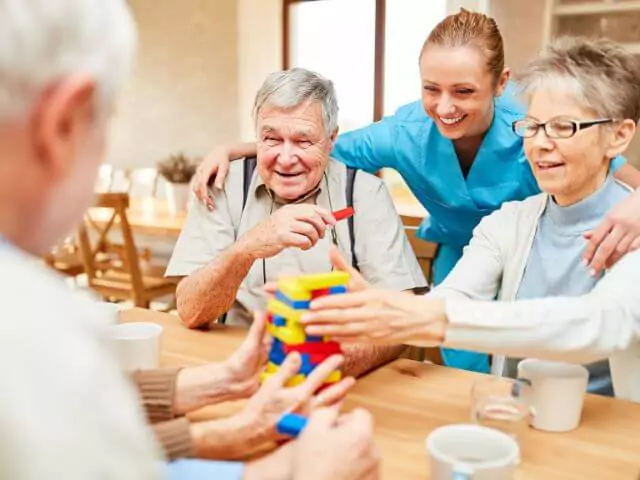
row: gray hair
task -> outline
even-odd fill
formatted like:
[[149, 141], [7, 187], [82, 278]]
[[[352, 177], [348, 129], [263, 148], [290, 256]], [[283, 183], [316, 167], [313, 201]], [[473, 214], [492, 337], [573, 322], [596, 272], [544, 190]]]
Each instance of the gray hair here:
[[316, 100], [321, 103], [323, 120], [327, 135], [331, 135], [336, 129], [338, 125], [338, 102], [333, 82], [314, 72], [301, 68], [295, 68], [288, 70], [271, 73], [264, 82], [256, 95], [253, 113], [256, 121], [260, 110], [266, 104], [283, 109], [294, 108], [309, 100]]
[[636, 57], [614, 42], [606, 39], [591, 39], [576, 37], [562, 37], [553, 41], [549, 46], [527, 65], [517, 81], [526, 98], [530, 99], [531, 94], [540, 88], [559, 87], [570, 92], [583, 106], [600, 117], [618, 119], [630, 119], [637, 123], [640, 118], [640, 63]]
[[52, 84], [69, 75], [78, 74], [90, 75], [96, 82], [96, 115], [100, 120], [112, 106], [117, 93], [127, 76], [135, 47], [135, 25], [124, 0], [0, 0], [0, 120], [8, 120], [25, 116], [35, 100]]

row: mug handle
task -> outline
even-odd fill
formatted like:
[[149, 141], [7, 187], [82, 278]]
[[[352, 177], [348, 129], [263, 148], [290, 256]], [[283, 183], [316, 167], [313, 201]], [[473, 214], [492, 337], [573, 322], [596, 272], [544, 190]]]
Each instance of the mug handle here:
[[465, 464], [458, 464], [453, 466], [452, 475], [451, 480], [472, 480], [472, 476], [474, 472], [473, 468], [469, 465]]
[[[513, 384], [511, 393], [514, 398], [522, 398], [523, 391], [526, 389], [533, 389], [532, 380], [525, 378], [516, 378]], [[530, 424], [534, 418], [536, 413], [534, 405], [531, 404], [531, 398], [525, 400], [525, 404], [528, 410], [530, 417]]]
[[532, 384], [531, 380], [526, 378], [516, 378], [512, 386], [511, 395], [515, 398], [521, 398], [522, 390], [528, 387], [531, 388]]

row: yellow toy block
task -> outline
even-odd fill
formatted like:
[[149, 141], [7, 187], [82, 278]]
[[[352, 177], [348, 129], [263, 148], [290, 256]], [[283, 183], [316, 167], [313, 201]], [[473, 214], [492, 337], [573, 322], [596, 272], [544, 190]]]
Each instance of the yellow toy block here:
[[260, 383], [264, 383], [273, 373], [265, 371], [260, 374]]
[[303, 275], [299, 276], [296, 280], [301, 286], [309, 291], [324, 289], [348, 284], [350, 278], [348, 272], [336, 271], [331, 272]]
[[334, 370], [324, 381], [324, 383], [335, 383], [341, 380], [342, 378], [342, 372], [338, 370]]
[[267, 323], [266, 328], [268, 332], [271, 336], [275, 336], [275, 332], [276, 332], [278, 327], [270, 323]]
[[274, 327], [269, 329], [269, 333], [275, 338], [288, 345], [298, 345], [306, 342], [306, 333], [300, 324], [292, 323], [290, 325], [288, 321], [288, 325], [283, 327]]
[[298, 374], [286, 381], [286, 386], [289, 387], [293, 387], [297, 386], [301, 384], [306, 380], [306, 376], [302, 374]]
[[278, 281], [277, 285], [278, 289], [287, 297], [292, 300], [305, 301], [311, 299], [311, 293], [300, 284], [296, 278], [290, 278], [284, 279]]
[[279, 367], [275, 364], [269, 361], [265, 369], [265, 373], [271, 374], [276, 372], [278, 368]]
[[308, 310], [296, 310], [290, 307], [284, 303], [274, 298], [270, 298], [267, 304], [267, 309], [269, 313], [286, 318], [289, 326], [289, 321], [299, 322], [302, 315], [308, 312]]

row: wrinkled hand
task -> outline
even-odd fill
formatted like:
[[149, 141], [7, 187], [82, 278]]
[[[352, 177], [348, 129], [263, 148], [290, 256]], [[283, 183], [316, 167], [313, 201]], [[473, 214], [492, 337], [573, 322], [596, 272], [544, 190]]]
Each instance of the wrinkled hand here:
[[230, 162], [228, 152], [223, 148], [216, 148], [209, 153], [198, 166], [192, 182], [192, 190], [198, 200], [210, 210], [214, 208], [213, 200], [209, 194], [209, 189], [208, 185], [212, 176], [215, 176], [214, 184], [214, 188], [218, 189], [222, 189], [229, 170]]
[[236, 393], [239, 398], [248, 397], [254, 394], [260, 388], [260, 375], [268, 359], [269, 350], [271, 345], [271, 337], [266, 334], [266, 316], [262, 313], [255, 313], [253, 322], [245, 339], [239, 348], [224, 362], [229, 374], [231, 387]]
[[371, 415], [364, 410], [358, 409], [340, 418], [336, 408], [322, 408], [312, 414], [306, 427], [295, 444], [293, 463], [293, 480], [376, 480], [380, 478], [380, 456], [373, 438], [373, 420]]
[[296, 204], [294, 205], [286, 205], [256, 226], [241, 239], [248, 254], [257, 259], [262, 258], [269, 258], [279, 253], [286, 248], [293, 247], [307, 250], [313, 247], [319, 239], [324, 238], [327, 226], [333, 226], [336, 222], [330, 212], [314, 205], [306, 204]]
[[589, 242], [583, 258], [589, 269], [591, 274], [595, 276], [603, 269], [610, 268], [627, 253], [634, 250], [640, 249], [640, 189], [635, 192], [611, 210], [607, 215], [605, 219], [596, 230], [586, 233], [585, 237]]
[[294, 387], [285, 387], [286, 382], [298, 373], [301, 365], [301, 358], [298, 352], [289, 354], [278, 370], [267, 379], [255, 395], [250, 398], [242, 412], [251, 419], [250, 423], [256, 434], [262, 441], [266, 441], [277, 438], [276, 425], [283, 415], [292, 412], [299, 412], [305, 414], [318, 407], [332, 405], [342, 400], [348, 391], [355, 383], [354, 378], [348, 377], [323, 390], [320, 394], [314, 395], [327, 377], [343, 363], [344, 357], [337, 355], [331, 356], [315, 368], [307, 377], [304, 383]]
[[339, 342], [362, 342], [393, 345], [404, 343], [432, 345], [443, 341], [447, 321], [442, 300], [434, 300], [404, 292], [369, 289], [354, 293], [321, 297], [311, 302], [311, 312], [302, 316], [301, 322], [306, 325], [305, 329], [308, 334], [328, 336]]
[[207, 364], [199, 366], [185, 368], [180, 371], [176, 380], [176, 389], [174, 399], [174, 414], [185, 414], [204, 406], [250, 396], [258, 390], [260, 374], [267, 360], [271, 341], [270, 337], [266, 334], [266, 318], [260, 314], [256, 314], [252, 325], [245, 340], [235, 353], [224, 362]]

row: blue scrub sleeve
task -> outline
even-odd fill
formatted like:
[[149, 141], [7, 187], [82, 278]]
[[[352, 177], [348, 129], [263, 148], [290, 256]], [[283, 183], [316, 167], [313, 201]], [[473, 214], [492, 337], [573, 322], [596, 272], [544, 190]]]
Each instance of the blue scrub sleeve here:
[[612, 159], [610, 166], [610, 170], [613, 174], [614, 173], [627, 163], [627, 162], [626, 158], [620, 155], [619, 155]]
[[235, 462], [213, 461], [193, 459], [180, 459], [167, 464], [167, 479], [172, 480], [242, 480], [244, 472], [244, 464], [240, 462]]
[[383, 168], [396, 168], [396, 162], [394, 144], [395, 119], [392, 115], [366, 127], [339, 135], [333, 149], [332, 156], [349, 167], [361, 169], [373, 173]]

